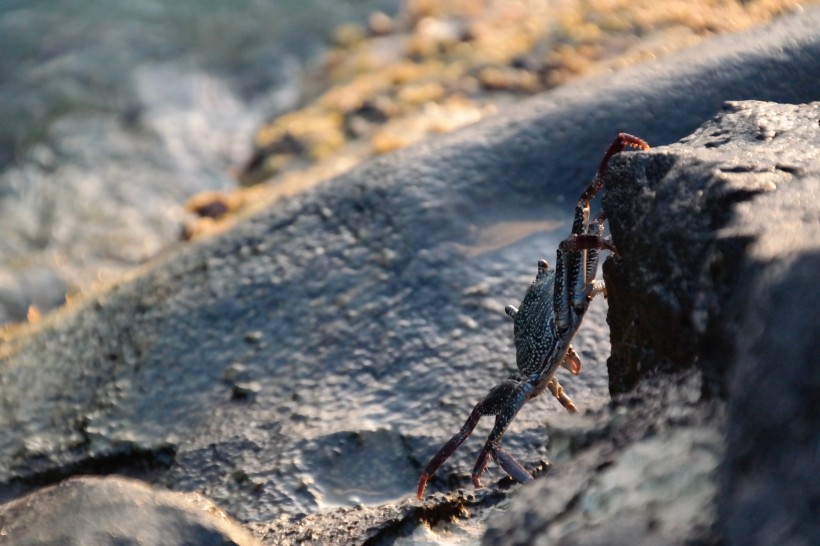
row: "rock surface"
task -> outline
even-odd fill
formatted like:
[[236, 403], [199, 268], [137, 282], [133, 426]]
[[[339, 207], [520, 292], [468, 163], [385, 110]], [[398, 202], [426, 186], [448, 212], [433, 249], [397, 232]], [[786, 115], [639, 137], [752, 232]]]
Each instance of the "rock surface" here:
[[0, 507], [0, 543], [21, 545], [32, 544], [58, 544], [63, 546], [108, 545], [160, 546], [169, 544], [254, 546], [260, 544], [251, 534], [230, 518], [210, 501], [195, 493], [179, 493], [157, 490], [137, 481], [112, 477], [80, 477], [67, 480]]
[[817, 245], [818, 216], [815, 200], [818, 195], [817, 178], [820, 171], [820, 109], [816, 103], [806, 106], [727, 103], [716, 118], [677, 144], [640, 156], [624, 157], [614, 162], [606, 183], [608, 190], [603, 202], [615, 241], [621, 241], [623, 256], [609, 261], [603, 272], [613, 285], [610, 321], [614, 351], [608, 363], [611, 392], [622, 392], [632, 387], [640, 377], [664, 369], [679, 369], [698, 364], [706, 378], [706, 391], [725, 394], [738, 342], [743, 340], [750, 288], [771, 268]]
[[[657, 544], [712, 543], [722, 536], [729, 544], [813, 544], [820, 538], [811, 503], [820, 493], [816, 459], [818, 414], [812, 403], [820, 393], [816, 369], [820, 323], [814, 286], [820, 247], [820, 102], [797, 106], [751, 102], [727, 103], [716, 117], [676, 144], [614, 158], [606, 175], [604, 205], [619, 255], [608, 259], [603, 268], [608, 282], [612, 354], [608, 362], [610, 390], [616, 395], [640, 387], [625, 397], [616, 397], [617, 407], [625, 406], [625, 422], [572, 456], [571, 462], [514, 499], [507, 512], [486, 535], [485, 544], [530, 544], [541, 538], [555, 544]], [[680, 374], [695, 368], [702, 381], [670, 382], [661, 372]], [[724, 419], [723, 403], [709, 398], [718, 392], [729, 398], [728, 420]], [[727, 429], [729, 441], [722, 456]]]
[[[760, 275], [749, 292], [750, 303], [740, 331], [744, 333], [738, 344], [738, 353], [730, 382], [732, 394], [726, 459], [722, 478], [721, 512], [726, 535], [733, 544], [814, 544], [820, 542], [820, 522], [816, 516], [820, 489], [817, 455], [820, 451], [820, 438], [817, 433], [820, 420], [817, 402], [820, 398], [820, 375], [816, 369], [820, 352], [820, 300], [814, 287], [820, 266], [820, 253], [816, 246], [811, 250], [782, 256], [776, 260]], [[820, 181], [815, 162], [813, 190], [805, 195], [814, 195], [814, 229], [806, 232], [816, 244], [818, 219], [816, 201]]]
[[556, 464], [547, 477], [524, 489], [510, 503], [503, 515], [490, 520], [483, 545], [570, 544], [598, 545], [617, 544], [710, 544], [716, 542], [718, 535], [715, 518], [716, 478], [723, 451], [722, 429], [725, 411], [721, 402], [704, 403], [700, 399], [700, 380], [696, 374], [652, 378], [627, 395], [622, 395], [610, 405], [564, 429], [550, 426], [551, 456]]
[[[343, 537], [342, 526], [388, 529], [371, 536], [384, 543], [407, 533], [424, 542], [449, 533], [480, 536], [491, 506], [506, 506], [510, 498], [493, 486], [462, 502], [434, 494], [421, 508], [407, 503], [422, 463], [457, 429], [476, 400], [507, 373], [513, 361], [512, 328], [503, 313], [504, 304], [518, 301], [534, 275], [536, 259], [552, 256], [575, 198], [592, 174], [603, 149], [618, 130], [628, 129], [655, 144], [678, 140], [719, 109], [723, 99], [750, 97], [802, 102], [815, 98], [820, 77], [820, 12], [814, 10], [747, 35], [722, 39], [670, 61], [536, 98], [515, 111], [462, 132], [369, 163], [317, 191], [280, 204], [217, 238], [199, 242], [92, 300], [42, 322], [38, 331], [4, 347], [0, 388], [0, 497], [7, 499], [78, 473], [126, 473], [178, 491], [199, 491], [272, 543], [294, 531], [281, 521], [315, 523], [313, 535]], [[710, 540], [719, 524], [691, 507], [715, 496], [714, 467], [720, 459], [721, 403], [698, 401], [701, 388], [697, 373], [654, 380], [609, 407], [604, 361], [609, 351], [604, 302], [596, 302], [575, 342], [586, 368], [565, 385], [585, 415], [579, 419], [565, 415], [558, 404], [544, 398], [521, 411], [504, 442], [530, 468], [549, 455], [543, 420], [549, 417], [551, 477], [520, 493], [523, 500], [542, 487], [556, 489], [544, 504], [547, 515], [567, 513], [567, 530], [581, 526], [574, 540], [591, 545], [610, 532], [606, 521], [618, 521], [624, 536], [637, 537], [650, 525], [661, 538]], [[431, 491], [464, 487], [481, 438], [470, 439], [430, 482]], [[511, 526], [496, 522], [490, 535], [501, 539], [521, 529], [557, 531], [536, 519], [524, 525], [514, 517], [529, 513], [516, 499], [508, 509]], [[615, 494], [642, 477], [634, 467], [656, 477], [657, 486], [623, 504]], [[725, 500], [729, 521], [748, 508], [741, 491]], [[655, 463], [668, 459], [679, 465], [683, 459], [696, 461], [689, 473]], [[683, 496], [655, 502], [679, 486]], [[681, 512], [692, 516], [687, 527], [675, 519]]]
[[820, 239], [820, 102], [802, 106], [729, 102], [718, 117], [676, 145], [641, 156], [622, 157], [613, 165], [604, 206], [610, 211], [613, 235], [625, 241], [623, 256], [604, 267], [613, 283], [610, 319], [614, 352], [608, 364], [613, 391], [663, 367], [697, 366], [704, 372], [706, 393], [727, 393], [730, 401], [729, 440], [721, 493], [727, 537], [737, 544], [797, 544], [818, 542], [820, 529], [808, 500], [820, 498], [816, 401], [820, 391], [816, 366], [820, 352], [820, 302], [815, 289]]

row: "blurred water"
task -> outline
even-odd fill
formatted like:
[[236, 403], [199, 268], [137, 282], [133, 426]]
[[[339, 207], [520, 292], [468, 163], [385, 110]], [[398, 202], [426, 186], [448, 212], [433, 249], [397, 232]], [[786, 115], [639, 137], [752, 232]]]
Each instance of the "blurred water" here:
[[343, 22], [362, 19], [374, 9], [394, 10], [398, 0], [177, 0], [0, 0], [0, 263], [0, 323], [23, 318], [30, 302], [45, 310], [62, 303], [66, 290], [88, 286], [152, 257], [178, 238], [183, 202], [195, 192], [234, 186], [231, 170], [248, 158], [254, 128], [266, 119], [296, 106], [302, 98], [303, 67], [324, 50], [331, 28]]

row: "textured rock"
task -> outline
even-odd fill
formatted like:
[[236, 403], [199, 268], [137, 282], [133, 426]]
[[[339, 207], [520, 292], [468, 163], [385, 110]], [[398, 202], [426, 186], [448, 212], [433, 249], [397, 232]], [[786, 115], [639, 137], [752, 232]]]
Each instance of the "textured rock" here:
[[[200, 491], [240, 521], [270, 521], [283, 516], [296, 519], [344, 506], [393, 504], [411, 495], [422, 463], [459, 427], [473, 403], [508, 372], [513, 361], [512, 328], [503, 313], [504, 305], [518, 300], [533, 277], [537, 258], [553, 256], [575, 199], [592, 174], [602, 151], [618, 130], [627, 129], [657, 145], [687, 135], [728, 98], [749, 97], [804, 101], [816, 96], [820, 74], [820, 12], [815, 10], [747, 35], [722, 39], [672, 60], [538, 97], [505, 116], [362, 166], [317, 191], [277, 205], [219, 237], [193, 244], [95, 299], [43, 321], [37, 332], [3, 347], [0, 394], [0, 497], [7, 499], [76, 473], [125, 472], [179, 491]], [[521, 411], [504, 442], [530, 468], [548, 455], [545, 416], [552, 427], [553, 486], [549, 510], [558, 510], [599, 480], [594, 502], [601, 503], [623, 487], [617, 472], [632, 460], [651, 472], [651, 454], [679, 437], [699, 463], [685, 478], [699, 500], [714, 484], [703, 480], [718, 457], [697, 451], [718, 452], [721, 408], [697, 403], [698, 378], [663, 379], [607, 411], [607, 381], [603, 362], [609, 351], [604, 301], [595, 301], [576, 340], [586, 368], [565, 385], [581, 409], [591, 412], [578, 422], [545, 397]], [[473, 438], [443, 467], [429, 486], [433, 492], [465, 486], [481, 438]], [[630, 537], [655, 520], [638, 509], [668, 488], [629, 502], [623, 520], [615, 507], [604, 513], [623, 522]], [[660, 503], [658, 536], [675, 540], [689, 534], [668, 515], [692, 505]], [[608, 532], [603, 524], [578, 516], [583, 533]], [[657, 480], [678, 483], [674, 469], [659, 468]], [[452, 506], [452, 497], [435, 495], [426, 506]], [[371, 526], [403, 516], [385, 508]], [[409, 510], [405, 520], [412, 529], [425, 520]], [[709, 538], [713, 527], [706, 525], [692, 536]], [[328, 525], [350, 525], [344, 519], [327, 516]], [[501, 475], [491, 467], [486, 483]], [[477, 508], [471, 522], [487, 516]]]
[[634, 385], [640, 377], [663, 369], [681, 369], [698, 364], [706, 378], [706, 391], [723, 394], [738, 342], [745, 334], [741, 325], [747, 314], [748, 289], [771, 264], [818, 245], [818, 174], [820, 170], [820, 108], [817, 103], [806, 106], [727, 103], [719, 115], [680, 143], [643, 154], [624, 156], [614, 161], [606, 181], [607, 193], [602, 203], [610, 219], [610, 229], [622, 255], [605, 264], [604, 273], [612, 286], [609, 318], [613, 351], [608, 363], [611, 392], [622, 392]]
[[[816, 246], [810, 251], [785, 254], [766, 267], [749, 291], [750, 303], [740, 330], [739, 348], [730, 380], [731, 399], [726, 460], [723, 471], [721, 512], [728, 544], [747, 545], [781, 544], [796, 545], [820, 543], [820, 522], [816, 516], [820, 494], [820, 411], [817, 403], [820, 398], [820, 374], [816, 368], [820, 359], [820, 296], [817, 290], [817, 275], [820, 270], [820, 250]], [[800, 201], [803, 218], [810, 218], [814, 207], [815, 229], [804, 232], [817, 246], [819, 217], [816, 204], [820, 182], [816, 167], [811, 191], [806, 191]]]
[[460, 538], [469, 537], [476, 539], [476, 527], [480, 532], [481, 528], [475, 524], [476, 515], [507, 500], [507, 494], [502, 491], [483, 490], [469, 493], [462, 490], [449, 495], [435, 494], [427, 502], [419, 503], [412, 497], [397, 503], [366, 507], [361, 505], [350, 508], [339, 508], [305, 516], [283, 516], [270, 522], [250, 524], [251, 529], [263, 542], [280, 546], [320, 546], [328, 544], [345, 545], [374, 544], [391, 544], [400, 538], [412, 543], [422, 544], [439, 542], [435, 528]]
[[492, 520], [482, 543], [489, 545], [568, 544], [600, 545], [613, 544], [682, 544], [693, 541], [710, 544], [716, 537], [715, 516], [716, 476], [722, 453], [722, 427], [724, 410], [719, 402], [701, 403], [699, 394], [700, 382], [695, 373], [682, 376], [653, 378], [599, 411], [562, 428], [550, 426], [551, 454], [555, 465], [545, 478], [522, 490], [512, 501], [503, 515]]
[[[612, 352], [608, 363], [611, 391], [621, 393], [637, 386], [639, 392], [617, 398], [624, 420], [612, 419], [609, 432], [590, 441], [547, 478], [521, 494], [484, 538], [487, 544], [532, 544], [538, 539], [557, 544], [659, 544], [710, 543], [722, 536], [729, 544], [812, 544], [820, 540], [820, 531], [813, 513], [820, 490], [817, 467], [818, 394], [818, 297], [815, 288], [820, 249], [820, 102], [802, 106], [743, 101], [727, 104], [715, 118], [678, 143], [616, 158], [607, 173], [604, 203], [619, 256], [609, 258], [603, 269], [608, 279]], [[729, 400], [729, 424], [724, 425], [724, 402], [702, 398], [701, 393], [724, 392]], [[669, 382], [661, 372], [688, 373], [683, 383]], [[588, 437], [583, 425], [571, 438]], [[560, 438], [553, 429], [551, 454]], [[725, 426], [730, 436], [723, 459]]]
[[224, 545], [251, 546], [259, 544], [249, 533], [226, 515], [210, 501], [195, 493], [178, 493], [154, 489], [142, 483], [122, 478], [79, 477], [67, 480], [57, 485], [40, 490], [16, 501], [0, 506], [0, 543], [21, 545], [48, 544], [67, 546], [124, 546]]

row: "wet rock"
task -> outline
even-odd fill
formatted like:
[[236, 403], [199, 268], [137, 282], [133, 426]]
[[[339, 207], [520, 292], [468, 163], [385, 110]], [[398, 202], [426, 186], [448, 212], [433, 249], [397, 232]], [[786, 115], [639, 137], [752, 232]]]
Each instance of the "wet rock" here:
[[121, 478], [79, 477], [38, 491], [16, 501], [0, 506], [0, 536], [10, 544], [58, 544], [67, 546], [91, 544], [104, 546], [147, 545], [163, 546], [200, 544], [253, 546], [259, 544], [257, 540], [210, 501], [195, 493], [179, 493], [155, 489], [137, 481]]
[[[138, 461], [123, 457], [117, 469], [178, 491], [198, 491], [244, 523], [329, 517], [358, 529], [376, 529], [387, 521], [406, 522], [409, 533], [451, 532], [451, 527], [430, 529], [407, 500], [422, 464], [460, 426], [473, 404], [510, 371], [515, 356], [504, 305], [518, 301], [535, 274], [538, 258], [552, 258], [576, 198], [591, 177], [601, 153], [616, 132], [625, 127], [655, 144], [680, 139], [720, 108], [721, 101], [741, 94], [780, 100], [806, 100], [816, 94], [819, 12], [814, 11], [758, 32], [717, 42], [721, 52], [696, 50], [673, 61], [564, 89], [523, 104], [519, 109], [465, 131], [371, 162], [311, 193], [279, 203], [220, 236], [195, 243], [44, 325], [39, 331], [3, 346], [0, 394], [0, 493], [9, 498], [79, 471], [92, 473], [100, 456], [123, 444], [150, 452], [165, 445], [175, 454], [167, 466], [145, 470]], [[546, 477], [524, 492], [553, 486], [549, 510], [558, 510], [597, 483], [589, 502], [611, 506], [605, 513], [624, 524], [629, 534], [654, 524], [660, 538], [708, 537], [712, 527], [690, 534], [687, 526], [671, 522], [669, 514], [688, 510], [692, 503], [660, 498], [663, 482], [680, 483], [699, 500], [714, 493], [714, 483], [704, 479], [718, 458], [721, 407], [698, 401], [701, 385], [697, 375], [641, 386], [609, 410], [604, 360], [609, 353], [604, 301], [594, 302], [574, 343], [584, 361], [583, 373], [564, 384], [583, 414], [577, 422], [546, 396], [523, 408], [504, 443], [530, 469], [549, 457], [550, 423], [557, 456]], [[467, 486], [475, 455], [489, 423], [484, 424], [440, 470], [428, 486], [432, 493]], [[633, 496], [620, 513], [611, 498], [631, 460], [662, 484], [643, 496]], [[652, 455], [679, 441], [696, 464], [683, 476], [667, 466], [654, 467]], [[478, 498], [506, 506], [498, 481], [503, 474], [491, 466]], [[230, 401], [234, 384], [254, 382], [253, 403]], [[581, 533], [608, 532], [582, 514], [574, 514]], [[477, 538], [485, 526], [477, 510], [466, 520]], [[452, 506], [452, 496], [433, 494], [424, 506]], [[641, 505], [658, 500], [656, 515], [639, 513]], [[35, 465], [40, 481], [19, 483]], [[367, 501], [362, 519], [348, 504]], [[377, 484], [357, 501], [356, 487]], [[259, 343], [248, 341], [247, 333], [263, 332]], [[691, 91], [694, 78], [702, 93]], [[510, 497], [524, 489], [513, 485]]]

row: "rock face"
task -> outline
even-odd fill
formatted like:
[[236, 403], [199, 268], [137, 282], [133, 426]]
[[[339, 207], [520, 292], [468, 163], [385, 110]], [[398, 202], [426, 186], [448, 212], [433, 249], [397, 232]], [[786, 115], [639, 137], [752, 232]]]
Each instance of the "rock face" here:
[[[615, 398], [613, 416], [626, 406], [624, 424], [612, 418], [611, 432], [574, 453], [570, 463], [516, 498], [502, 521], [484, 537], [487, 544], [530, 544], [543, 537], [551, 543], [592, 544], [658, 544], [709, 543], [721, 536], [730, 544], [812, 544], [820, 540], [820, 529], [811, 507], [820, 494], [816, 452], [820, 386], [816, 369], [820, 316], [815, 285], [820, 251], [820, 102], [802, 105], [744, 102], [727, 104], [716, 117], [676, 144], [614, 158], [606, 175], [604, 204], [619, 255], [610, 257], [604, 267], [609, 293], [612, 352], [608, 365], [611, 392], [622, 393], [639, 386], [639, 392]], [[699, 383], [670, 381], [667, 376], [695, 368]], [[708, 397], [719, 392], [728, 398], [728, 422], [724, 425], [722, 403]], [[724, 426], [729, 438], [722, 458]]]
[[46, 488], [16, 501], [0, 506], [0, 542], [19, 545], [34, 544], [50, 544], [68, 546], [99, 545], [132, 545], [159, 546], [168, 544], [253, 546], [260, 544], [248, 532], [227, 516], [210, 501], [195, 493], [178, 493], [156, 490], [140, 482], [119, 478], [80, 477], [67, 480], [58, 485]]
[[[820, 253], [816, 247], [808, 251], [782, 257], [751, 286], [746, 318], [741, 329], [743, 333], [730, 382], [732, 392], [727, 452], [722, 478], [721, 513], [726, 534], [734, 544], [812, 544], [820, 541], [820, 523], [816, 517], [817, 501], [820, 496], [820, 474], [818, 470], [818, 425], [820, 419], [816, 401], [820, 398], [820, 375], [816, 369], [820, 352], [820, 302], [817, 291], [813, 289], [820, 266]], [[815, 168], [813, 196], [817, 198], [818, 180]], [[813, 239], [817, 241], [817, 208]], [[761, 400], [761, 390], [770, 393]]]
[[[554, 464], [546, 479], [523, 491], [504, 492], [495, 484], [473, 497], [434, 495], [421, 508], [407, 504], [422, 464], [460, 426], [473, 404], [508, 372], [514, 360], [512, 327], [502, 312], [505, 304], [520, 301], [541, 257], [552, 258], [576, 199], [615, 132], [627, 129], [656, 144], [682, 139], [729, 98], [748, 97], [803, 102], [816, 98], [820, 69], [820, 12], [815, 10], [748, 35], [720, 40], [663, 64], [564, 89], [525, 103], [521, 109], [470, 129], [369, 163], [317, 191], [280, 204], [218, 238], [194, 244], [95, 299], [43, 321], [39, 331], [3, 347], [0, 382], [0, 495], [5, 501], [79, 473], [123, 473], [181, 492], [200, 491], [272, 544], [302, 525], [295, 542], [320, 542], [326, 535], [356, 543], [339, 526], [384, 530], [365, 535], [383, 542], [410, 532], [422, 541], [434, 532], [470, 533], [471, 526], [448, 525], [469, 518], [481, 533], [489, 505], [508, 506], [508, 522], [495, 522], [488, 537], [557, 536], [587, 544], [604, 543], [616, 521], [624, 538], [709, 541], [721, 529], [733, 540], [738, 518], [759, 508], [747, 490], [721, 486], [724, 519], [717, 523], [711, 505], [716, 494], [715, 469], [722, 456], [723, 407], [719, 400], [700, 402], [701, 380], [696, 370], [652, 379], [610, 406], [604, 359], [610, 354], [604, 302], [596, 301], [574, 343], [585, 363], [583, 374], [564, 383], [585, 415], [575, 419], [546, 397], [525, 407], [503, 441], [529, 467], [549, 455]], [[449, 491], [465, 485], [482, 437], [467, 441], [430, 483], [430, 491]], [[729, 443], [727, 460], [742, 460], [723, 474], [769, 465], [774, 454], [739, 443]], [[645, 343], [667, 370], [691, 369], [695, 359]], [[632, 232], [617, 224], [630, 218], [611, 214], [623, 261], [632, 259]], [[685, 143], [663, 152], [628, 156], [640, 161], [684, 155]], [[613, 281], [612, 312], [633, 318], [626, 304]], [[776, 486], [773, 478], [755, 472], [747, 477], [762, 490]], [[729, 426], [741, 436], [757, 424], [741, 416]], [[731, 173], [740, 185], [755, 180], [754, 173]], [[725, 381], [725, 374], [705, 373], [705, 385]], [[721, 209], [731, 216], [755, 200]], [[549, 488], [548, 501], [531, 501], [541, 488]], [[623, 498], [619, 493], [632, 484], [640, 493]], [[767, 285], [748, 287], [776, 297]], [[646, 488], [637, 486], [645, 475], [654, 477]], [[730, 399], [731, 415], [744, 410]], [[717, 327], [717, 318], [707, 314], [707, 326]], [[784, 373], [784, 388], [798, 376]], [[794, 422], [812, 423], [810, 413]], [[541, 504], [545, 512], [527, 518]], [[791, 412], [786, 402], [776, 415]]]
[[613, 162], [606, 184], [607, 192], [604, 202], [614, 239], [621, 242], [622, 257], [610, 260], [604, 271], [612, 286], [611, 316], [613, 352], [608, 363], [611, 392], [618, 393], [633, 387], [639, 378], [658, 370], [683, 368], [697, 364], [705, 375], [707, 392], [725, 394], [738, 342], [746, 335], [742, 325], [748, 315], [749, 292], [761, 274], [802, 251], [816, 247], [817, 213], [813, 207], [820, 156], [815, 146], [820, 140], [818, 106], [768, 105], [726, 103], [720, 115], [677, 144], [642, 156], [624, 156]]
[[815, 543], [820, 537], [820, 527], [809, 500], [820, 498], [816, 401], [820, 395], [820, 379], [816, 367], [820, 353], [820, 301], [815, 287], [820, 255], [820, 103], [799, 106], [729, 102], [716, 118], [679, 143], [647, 154], [624, 156], [614, 163], [607, 181], [608, 192], [604, 204], [610, 216], [611, 229], [623, 256], [611, 260], [604, 269], [611, 282], [610, 319], [613, 346], [609, 364], [611, 390], [617, 391], [660, 369], [696, 366], [702, 370], [705, 392], [728, 395], [730, 406], [727, 450], [721, 495], [726, 537], [736, 544]]
[[490, 521], [482, 543], [487, 545], [570, 544], [594, 545], [621, 544], [712, 544], [719, 538], [715, 518], [716, 476], [723, 452], [722, 430], [725, 412], [720, 402], [700, 401], [700, 381], [696, 374], [654, 377], [639, 385], [635, 391], [621, 396], [608, 406], [569, 425], [549, 427], [553, 467], [545, 478], [522, 490], [511, 502], [503, 514]]

